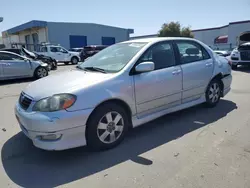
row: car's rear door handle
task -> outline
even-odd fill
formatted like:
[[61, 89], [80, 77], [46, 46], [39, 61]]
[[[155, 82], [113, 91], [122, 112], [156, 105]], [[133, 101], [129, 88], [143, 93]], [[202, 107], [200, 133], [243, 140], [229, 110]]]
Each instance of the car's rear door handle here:
[[3, 63], [4, 66], [10, 66], [10, 63]]
[[181, 70], [179, 69], [180, 70], [176, 70], [172, 72], [173, 75], [177, 75], [181, 73]]

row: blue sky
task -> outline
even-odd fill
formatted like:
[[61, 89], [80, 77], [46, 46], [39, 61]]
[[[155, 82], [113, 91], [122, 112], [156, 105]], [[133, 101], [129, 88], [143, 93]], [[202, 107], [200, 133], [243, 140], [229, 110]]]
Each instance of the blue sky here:
[[124, 1], [114, 0], [74, 0], [70, 1], [64, 0], [42, 0], [38, 1], [32, 0], [24, 0], [6, 1], [2, 0], [0, 4], [0, 17], [4, 17], [4, 21], [0, 25], [0, 32], [31, 20], [59, 21], [64, 22], [89, 22], [135, 29], [135, 33], [134, 36], [140, 35], [157, 33], [163, 23], [171, 21], [179, 21], [182, 25], [186, 26], [190, 25], [192, 29], [197, 29], [220, 26], [228, 24], [229, 22], [245, 20], [250, 20], [250, 0], [241, 0], [237, 1], [227, 0], [188, 0], [150, 0], [146, 1], [138, 0], [128, 0]]

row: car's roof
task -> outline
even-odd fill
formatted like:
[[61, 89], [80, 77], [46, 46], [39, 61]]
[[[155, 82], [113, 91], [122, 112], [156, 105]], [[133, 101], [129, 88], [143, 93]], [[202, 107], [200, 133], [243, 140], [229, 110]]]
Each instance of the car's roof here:
[[122, 42], [124, 43], [139, 42], [137, 43], [141, 42], [145, 42], [147, 43], [154, 42], [158, 42], [170, 40], [189, 40], [196, 41], [196, 40], [192, 38], [180, 37], [156, 37], [152, 38], [149, 38], [135, 39], [127, 41]]

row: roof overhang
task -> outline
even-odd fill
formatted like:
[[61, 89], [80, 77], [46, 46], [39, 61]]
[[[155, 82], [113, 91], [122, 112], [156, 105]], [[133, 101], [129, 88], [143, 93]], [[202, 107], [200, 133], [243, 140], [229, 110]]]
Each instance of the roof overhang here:
[[18, 34], [19, 32], [33, 28], [38, 28], [45, 27], [47, 26], [47, 22], [46, 21], [42, 21], [34, 20], [23, 24], [10, 29], [6, 31], [3, 31], [9, 34], [10, 35]]

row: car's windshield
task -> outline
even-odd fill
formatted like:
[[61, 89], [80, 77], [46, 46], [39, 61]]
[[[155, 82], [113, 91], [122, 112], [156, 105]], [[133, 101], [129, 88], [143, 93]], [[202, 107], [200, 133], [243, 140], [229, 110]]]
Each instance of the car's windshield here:
[[87, 69], [85, 68], [91, 67], [98, 68], [103, 70], [106, 72], [117, 72], [127, 65], [127, 64], [140, 50], [148, 43], [142, 42], [133, 42], [129, 43], [119, 43], [106, 48], [95, 55], [86, 60], [81, 64], [78, 67], [82, 69]]

